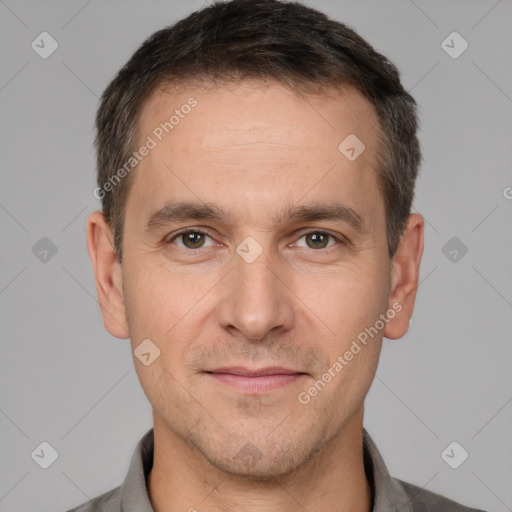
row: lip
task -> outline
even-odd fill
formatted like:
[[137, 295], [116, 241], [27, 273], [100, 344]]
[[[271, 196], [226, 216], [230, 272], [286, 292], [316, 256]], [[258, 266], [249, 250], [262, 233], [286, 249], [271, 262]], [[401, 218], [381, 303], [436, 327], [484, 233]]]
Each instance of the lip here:
[[212, 370], [208, 371], [208, 373], [221, 374], [229, 374], [241, 376], [251, 377], [255, 377], [273, 375], [289, 375], [303, 373], [296, 370], [286, 368], [282, 367], [267, 367], [259, 369], [251, 369], [241, 366], [235, 366], [231, 367], [225, 367]]
[[294, 383], [300, 380], [308, 374], [283, 367], [269, 367], [257, 369], [251, 369], [239, 366], [233, 367], [220, 368], [205, 372], [209, 377], [220, 383], [243, 392], [251, 394], [258, 394], [270, 392]]

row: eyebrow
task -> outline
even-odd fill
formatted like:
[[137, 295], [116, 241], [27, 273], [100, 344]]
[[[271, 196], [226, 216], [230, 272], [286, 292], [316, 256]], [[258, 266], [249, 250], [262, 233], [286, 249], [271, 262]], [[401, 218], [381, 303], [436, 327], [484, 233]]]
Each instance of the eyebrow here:
[[[285, 222], [303, 222], [325, 220], [346, 222], [355, 232], [365, 233], [370, 231], [368, 219], [351, 208], [335, 202], [317, 203], [307, 205], [288, 205], [280, 212], [272, 217], [273, 225]], [[153, 232], [172, 223], [176, 223], [191, 220], [201, 220], [226, 221], [232, 219], [231, 211], [226, 211], [213, 203], [189, 202], [175, 202], [169, 201], [161, 208], [150, 215], [144, 227], [145, 232]]]

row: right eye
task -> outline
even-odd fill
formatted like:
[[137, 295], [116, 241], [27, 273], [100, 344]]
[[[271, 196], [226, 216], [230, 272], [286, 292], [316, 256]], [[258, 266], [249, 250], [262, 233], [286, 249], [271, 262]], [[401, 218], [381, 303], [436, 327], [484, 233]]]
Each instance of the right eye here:
[[180, 241], [183, 245], [178, 244], [180, 243], [175, 243], [178, 247], [186, 249], [199, 249], [205, 247], [210, 247], [216, 244], [214, 243], [209, 246], [204, 246], [205, 237], [211, 238], [206, 232], [196, 228], [188, 228], [177, 233], [170, 239], [165, 243], [168, 244], [172, 243], [176, 240]]

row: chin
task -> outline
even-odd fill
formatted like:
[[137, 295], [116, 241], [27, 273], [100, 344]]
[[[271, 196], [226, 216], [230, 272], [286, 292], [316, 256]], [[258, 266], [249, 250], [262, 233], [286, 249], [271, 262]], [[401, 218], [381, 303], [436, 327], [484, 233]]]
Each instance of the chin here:
[[270, 460], [260, 459], [256, 464], [251, 464], [237, 460], [236, 456], [232, 459], [218, 458], [209, 459], [211, 464], [221, 471], [234, 477], [253, 482], [266, 483], [275, 482], [275, 480], [286, 476], [295, 472], [302, 464], [295, 460], [291, 460], [287, 454], [286, 459]]
[[224, 449], [218, 450], [222, 443], [206, 446], [199, 446], [195, 443], [196, 449], [217, 469], [234, 477], [263, 484], [273, 482], [277, 479], [281, 479], [297, 471], [302, 467], [317, 453], [324, 447], [324, 436], [314, 437], [306, 435], [300, 435], [296, 432], [296, 437], [284, 439], [273, 438], [271, 443], [264, 438], [260, 444], [255, 440], [255, 444], [248, 442], [234, 454], [229, 446], [225, 446]]

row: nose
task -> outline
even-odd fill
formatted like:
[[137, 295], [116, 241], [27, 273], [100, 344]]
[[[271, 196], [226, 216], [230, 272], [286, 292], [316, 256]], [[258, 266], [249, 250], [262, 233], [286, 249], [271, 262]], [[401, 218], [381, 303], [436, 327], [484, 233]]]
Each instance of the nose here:
[[290, 267], [269, 250], [265, 249], [254, 261], [249, 262], [237, 254], [234, 255], [233, 269], [227, 274], [223, 298], [218, 309], [218, 320], [222, 328], [232, 332], [230, 334], [252, 341], [265, 341], [271, 335], [291, 329], [294, 320], [293, 293], [286, 281], [288, 271]]

